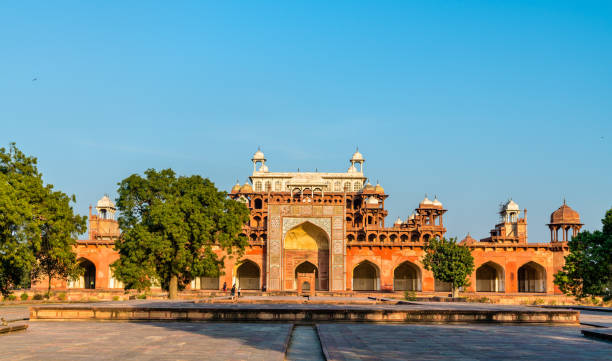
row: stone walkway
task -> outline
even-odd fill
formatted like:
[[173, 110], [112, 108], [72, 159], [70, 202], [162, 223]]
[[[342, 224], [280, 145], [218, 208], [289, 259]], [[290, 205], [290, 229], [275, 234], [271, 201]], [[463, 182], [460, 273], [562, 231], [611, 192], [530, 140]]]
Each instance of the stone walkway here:
[[383, 325], [361, 324], [318, 324], [322, 342], [326, 348], [331, 360], [437, 360], [445, 359], [462, 360], [515, 360], [519, 359], [530, 360], [612, 360], [612, 343], [593, 340], [583, 337], [579, 327], [538, 326], [458, 325]]
[[197, 323], [169, 322], [165, 323], [83, 322], [31, 322], [29, 330], [0, 336], [0, 360], [220, 360], [258, 360], [263, 361], [284, 360], [285, 347], [291, 328], [291, 324], [275, 324]]

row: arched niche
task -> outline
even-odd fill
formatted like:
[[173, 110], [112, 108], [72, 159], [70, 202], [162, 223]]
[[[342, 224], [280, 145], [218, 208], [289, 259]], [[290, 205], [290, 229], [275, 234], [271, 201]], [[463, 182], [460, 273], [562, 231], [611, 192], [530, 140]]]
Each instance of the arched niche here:
[[497, 263], [490, 261], [481, 265], [476, 271], [476, 292], [504, 292], [505, 288], [505, 273], [503, 268]]
[[374, 264], [368, 261], [363, 261], [356, 266], [353, 270], [353, 290], [358, 291], [376, 291], [380, 289], [380, 283], [379, 272], [378, 267]]
[[405, 261], [395, 268], [394, 273], [394, 290], [397, 291], [421, 291], [421, 272], [418, 266], [408, 261]]
[[521, 266], [518, 270], [518, 291], [528, 293], [546, 293], [546, 271], [544, 267], [535, 262], [531, 261]]
[[239, 287], [243, 290], [256, 290], [260, 289], [260, 270], [258, 265], [254, 262], [249, 260], [245, 260], [236, 270], [236, 275], [237, 287]]

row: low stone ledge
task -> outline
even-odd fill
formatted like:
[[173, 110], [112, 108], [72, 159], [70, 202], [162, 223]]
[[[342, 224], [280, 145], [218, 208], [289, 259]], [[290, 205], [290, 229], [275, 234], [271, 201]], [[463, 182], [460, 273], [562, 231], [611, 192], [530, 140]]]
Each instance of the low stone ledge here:
[[322, 306], [312, 305], [281, 305], [261, 307], [254, 305], [243, 307], [239, 305], [222, 307], [213, 305], [199, 306], [118, 306], [30, 306], [30, 320], [107, 320], [130, 321], [229, 321], [254, 322], [258, 321], [273, 322], [369, 322], [390, 323], [413, 322], [466, 322], [579, 324], [579, 312], [566, 310], [493, 310], [471, 309], [403, 309], [399, 308]]
[[581, 330], [581, 333], [586, 337], [599, 339], [601, 340], [612, 341], [612, 329], [599, 329], [595, 330]]
[[27, 324], [14, 324], [16, 325], [0, 326], [0, 334], [4, 334], [12, 332], [21, 331], [27, 330], [28, 326]]

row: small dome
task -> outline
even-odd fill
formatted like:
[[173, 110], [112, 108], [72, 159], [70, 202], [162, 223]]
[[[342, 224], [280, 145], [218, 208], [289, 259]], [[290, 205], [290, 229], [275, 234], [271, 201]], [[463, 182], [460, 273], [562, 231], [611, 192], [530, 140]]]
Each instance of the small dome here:
[[366, 204], [377, 205], [378, 205], [379, 202], [377, 198], [375, 197], [368, 197], [366, 201]]
[[351, 161], [364, 161], [363, 155], [357, 150], [356, 151], [352, 156]]
[[432, 205], [440, 207], [442, 207], [442, 203], [437, 199], [437, 196], [432, 203]]
[[363, 191], [375, 191], [375, 187], [371, 184], [369, 182], [363, 187]]
[[408, 217], [408, 221], [415, 219], [416, 216], [414, 212]]
[[461, 241], [460, 240], [460, 244], [473, 244], [477, 242], [477, 240], [471, 237], [472, 236], [468, 233], [465, 238]]
[[433, 205], [433, 202], [426, 197], [428, 196], [425, 196], [425, 197], [421, 203], [421, 205]]
[[264, 164], [263, 163], [259, 170], [261, 172], [268, 172], [269, 170], [268, 166]]
[[97, 202], [96, 208], [110, 208], [114, 209], [115, 207], [115, 205], [106, 194]]
[[568, 206], [564, 203], [564, 204], [551, 214], [550, 221], [551, 224], [580, 224], [580, 218], [579, 213], [574, 210]]
[[358, 172], [357, 168], [353, 165], [355, 164], [351, 164], [351, 166], [349, 167], [347, 172], [350, 173], [356, 173]]
[[403, 223], [400, 217], [399, 216], [395, 222], [395, 225], [399, 225]]
[[520, 211], [520, 208], [518, 204], [516, 203], [511, 199], [503, 206], [503, 211]]
[[252, 193], [253, 191], [252, 187], [251, 186], [247, 181], [242, 187], [240, 190], [243, 193]]
[[378, 182], [377, 185], [375, 187], [375, 191], [378, 193], [384, 194], [384, 189]]
[[259, 149], [254, 153], [252, 160], [255, 161], [264, 161], [265, 159], [264, 153]]
[[240, 192], [241, 187], [238, 181], [232, 188], [231, 191], [231, 193], [236, 193]]

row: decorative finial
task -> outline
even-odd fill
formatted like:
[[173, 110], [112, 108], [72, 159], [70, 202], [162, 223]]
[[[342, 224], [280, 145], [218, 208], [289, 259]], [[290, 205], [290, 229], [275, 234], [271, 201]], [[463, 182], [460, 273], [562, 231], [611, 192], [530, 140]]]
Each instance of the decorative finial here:
[[563, 204], [566, 205], [566, 199], [564, 196], [563, 200]]

